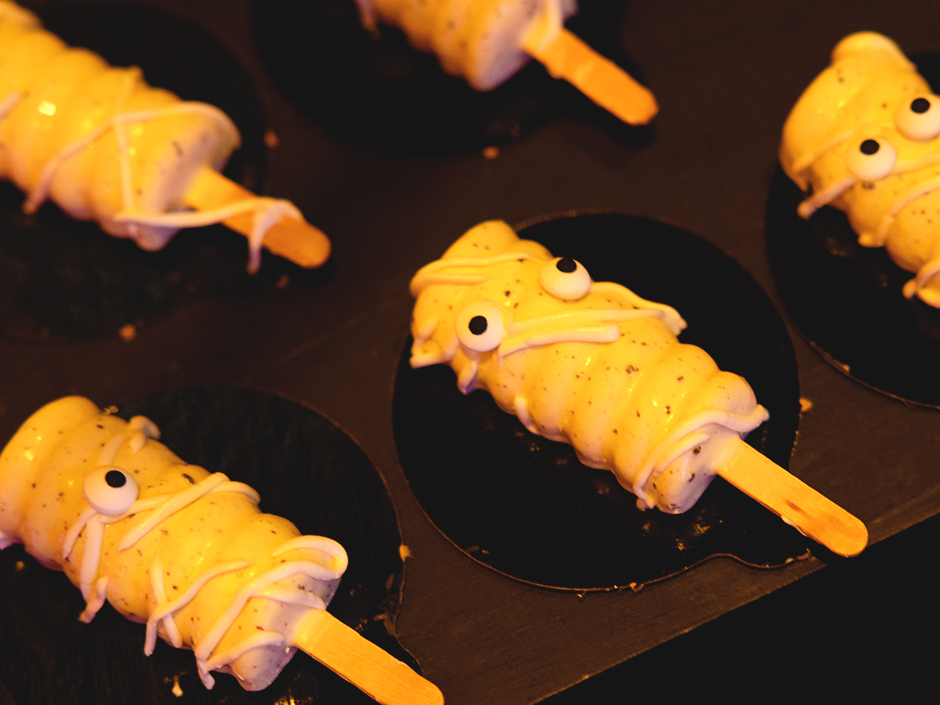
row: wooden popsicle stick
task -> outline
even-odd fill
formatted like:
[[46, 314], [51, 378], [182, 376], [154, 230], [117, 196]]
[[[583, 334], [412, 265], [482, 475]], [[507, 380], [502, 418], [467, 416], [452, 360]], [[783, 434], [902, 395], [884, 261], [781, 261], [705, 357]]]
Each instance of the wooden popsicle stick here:
[[[305, 221], [287, 217], [283, 217], [269, 229], [264, 238], [263, 247], [273, 253], [306, 268], [319, 267], [329, 258], [332, 244], [324, 233]], [[207, 211], [258, 197], [254, 193], [206, 166], [199, 173], [185, 196], [185, 204], [196, 210]], [[253, 217], [252, 213], [241, 213], [224, 220], [222, 224], [247, 237], [252, 231]]]
[[563, 28], [554, 38], [547, 42], [541, 41], [541, 32], [530, 33], [523, 41], [523, 47], [527, 53], [544, 65], [553, 77], [567, 80], [593, 101], [630, 125], [647, 124], [658, 112], [658, 104], [652, 93], [610, 60], [600, 55], [574, 34]]
[[408, 666], [369, 641], [326, 611], [313, 609], [308, 611], [298, 622], [291, 639], [292, 644], [329, 668], [383, 705], [441, 705], [445, 702], [441, 691], [433, 684], [418, 674]]
[[863, 522], [742, 441], [739, 454], [727, 467], [719, 471], [718, 475], [781, 517], [784, 521], [838, 555], [849, 557], [857, 555], [867, 546], [868, 532]]

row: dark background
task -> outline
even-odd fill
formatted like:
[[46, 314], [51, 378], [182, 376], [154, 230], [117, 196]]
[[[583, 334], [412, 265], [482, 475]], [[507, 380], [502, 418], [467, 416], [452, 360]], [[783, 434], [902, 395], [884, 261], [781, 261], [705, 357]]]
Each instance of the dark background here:
[[[490, 96], [475, 95], [389, 32], [373, 43], [357, 27], [351, 1], [135, 0], [109, 4], [64, 0], [31, 1], [52, 28], [121, 62], [141, 63], [151, 83], [171, 87], [186, 98], [212, 100], [238, 115], [246, 146], [228, 173], [260, 193], [288, 198], [333, 239], [333, 258], [323, 270], [306, 274], [267, 255], [259, 278], [244, 277], [244, 243], [212, 228], [141, 262], [137, 252], [44, 208], [32, 219], [16, 214], [20, 196], [11, 186], [0, 192], [6, 228], [20, 244], [33, 232], [64, 239], [39, 254], [17, 244], [0, 281], [8, 301], [59, 264], [67, 274], [45, 281], [54, 301], [32, 309], [34, 295], [7, 309], [0, 349], [0, 437], [6, 439], [34, 409], [61, 395], [79, 392], [104, 405], [134, 402], [156, 392], [205, 385], [246, 386], [317, 408], [357, 440], [387, 483], [408, 553], [394, 634], [451, 703], [620, 702], [635, 698], [723, 697], [743, 701], [782, 699], [932, 701], [937, 611], [934, 582], [940, 501], [940, 416], [935, 408], [884, 395], [836, 364], [783, 297], [806, 272], [771, 261], [766, 224], [767, 202], [780, 187], [775, 156], [783, 121], [800, 92], [825, 65], [834, 43], [850, 32], [869, 29], [888, 34], [914, 57], [940, 53], [940, 8], [933, 2], [634, 2], [585, 0], [570, 29], [638, 75], [656, 94], [662, 110], [650, 128], [623, 127], [570, 88], [547, 79], [535, 65]], [[493, 571], [459, 550], [435, 528], [412, 493], [396, 450], [392, 424], [394, 386], [411, 319], [408, 279], [469, 227], [491, 217], [518, 224], [549, 214], [594, 210], [652, 218], [696, 234], [742, 266], [772, 300], [791, 335], [804, 409], [789, 469], [867, 522], [872, 544], [858, 559], [837, 559], [812, 545], [812, 557], [769, 571], [719, 557], [641, 591], [565, 591], [528, 585]], [[896, 346], [874, 324], [865, 342], [874, 357]], [[680, 268], [659, 262], [680, 294], [685, 283]], [[129, 308], [118, 306], [148, 276], [154, 280]], [[116, 281], [114, 267], [134, 264], [146, 273]], [[99, 254], [81, 263], [77, 232]], [[116, 329], [129, 322], [137, 329], [133, 341], [122, 341]], [[51, 263], [13, 282], [36, 257]], [[742, 319], [736, 344], [746, 344], [752, 323]], [[920, 372], [930, 380], [938, 374], [927, 360]], [[277, 145], [264, 149], [263, 132], [276, 135]], [[919, 318], [935, 324], [933, 311], [916, 310]], [[95, 295], [76, 272], [95, 278]]]

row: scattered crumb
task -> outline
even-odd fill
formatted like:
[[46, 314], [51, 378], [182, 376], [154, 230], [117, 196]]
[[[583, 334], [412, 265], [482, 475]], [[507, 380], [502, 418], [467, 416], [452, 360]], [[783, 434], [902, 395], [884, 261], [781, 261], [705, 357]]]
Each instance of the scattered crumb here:
[[22, 561], [16, 561], [15, 566], [16, 573], [22, 571], [26, 564]]
[[280, 276], [276, 284], [276, 288], [280, 290], [284, 289], [288, 286], [289, 282], [289, 276], [285, 273]]
[[400, 557], [403, 561], [410, 557], [411, 555], [410, 549], [404, 544], [401, 544], [399, 548]]
[[806, 398], [800, 397], [800, 404], [801, 412], [806, 412], [813, 408], [813, 402]]
[[136, 334], [136, 327], [132, 324], [126, 324], [120, 328], [119, 333], [120, 337], [126, 342], [130, 342], [135, 338]]
[[267, 130], [264, 135], [264, 144], [269, 148], [273, 149], [279, 147], [279, 140], [275, 132], [271, 130]]
[[499, 148], [495, 146], [488, 146], [483, 149], [483, 156], [487, 159], [492, 160], [496, 158], [499, 154]]
[[171, 691], [176, 697], [180, 697], [183, 695], [183, 691], [179, 683], [179, 676], [174, 676], [174, 684]]

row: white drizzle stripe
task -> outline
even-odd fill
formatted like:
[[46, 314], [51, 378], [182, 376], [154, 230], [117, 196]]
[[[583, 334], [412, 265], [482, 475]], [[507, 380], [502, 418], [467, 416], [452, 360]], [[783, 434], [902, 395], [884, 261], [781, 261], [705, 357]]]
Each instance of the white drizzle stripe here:
[[73, 549], [78, 537], [85, 526], [90, 520], [99, 513], [90, 506], [84, 509], [79, 516], [76, 522], [71, 525], [65, 535], [63, 540], [62, 559], [67, 560]]
[[103, 538], [104, 528], [101, 522], [95, 517], [86, 524], [86, 537], [85, 548], [80, 569], [80, 587], [84, 598], [89, 599], [93, 582], [96, 578]]
[[104, 604], [106, 597], [106, 593], [109, 579], [108, 576], [103, 576], [96, 583], [94, 593], [87, 599], [85, 608], [80, 615], [79, 620], [85, 623], [90, 623]]
[[663, 463], [664, 458], [670, 462], [694, 445], [683, 444], [682, 451], [668, 452], [675, 445], [681, 443], [683, 439], [709, 425], [715, 424], [738, 433], [743, 433], [755, 428], [769, 418], [769, 414], [763, 406], [757, 405], [753, 411], [745, 415], [736, 414], [718, 409], [708, 409], [688, 419], [662, 439], [650, 453], [646, 462], [639, 469], [633, 482], [633, 493], [651, 507], [653, 504], [644, 490], [648, 480], [655, 470], [663, 468], [669, 463]]
[[[28, 213], [34, 213], [48, 196], [49, 189], [59, 167], [76, 153], [88, 147], [102, 135], [120, 125], [145, 122], [162, 117], [187, 113], [207, 115], [216, 121], [219, 126], [230, 131], [234, 140], [238, 141], [238, 130], [225, 113], [211, 105], [195, 102], [182, 102], [157, 109], [117, 114], [107, 119], [96, 128], [66, 146], [46, 164], [36, 185], [28, 195], [22, 210]], [[121, 154], [122, 164], [127, 161], [125, 149]], [[125, 201], [125, 209], [130, 205]]]
[[655, 311], [659, 312], [661, 318], [675, 335], [679, 335], [687, 326], [686, 322], [681, 316], [676, 309], [668, 305], [648, 300], [639, 296], [633, 291], [622, 285], [612, 282], [592, 282], [591, 292], [614, 297], [621, 296], [626, 297], [627, 301], [638, 309]]
[[824, 189], [801, 202], [797, 209], [799, 216], [805, 219], [809, 218], [820, 208], [827, 205], [836, 199], [844, 192], [858, 183], [859, 179], [853, 175], [848, 175], [839, 180], [834, 182]]
[[617, 325], [586, 326], [567, 328], [549, 331], [537, 332], [505, 338], [498, 348], [498, 352], [500, 360], [510, 354], [538, 346], [567, 342], [607, 343], [615, 342], [620, 336], [620, 330]]
[[[166, 602], [167, 600], [163, 575], [163, 566], [162, 561], [158, 552], [151, 564], [149, 575], [154, 598], [158, 606]], [[164, 621], [164, 628], [171, 644], [177, 648], [181, 648], [181, 641], [179, 633], [173, 620], [169, 619]], [[151, 655], [153, 647], [151, 640], [151, 621], [155, 618], [152, 611], [147, 624], [147, 633], [145, 641], [145, 655]], [[153, 643], [155, 644], [156, 635], [154, 627]]]
[[[162, 564], [158, 564], [159, 559], [155, 559], [154, 566], [160, 565], [159, 569], [151, 568], [151, 579], [158, 602], [158, 606], [152, 611], [147, 623], [145, 647], [145, 655], [151, 655], [155, 647], [157, 632], [157, 625], [162, 619], [165, 628], [173, 646], [180, 648], [182, 643], [179, 633], [172, 618], [173, 614], [183, 608], [193, 600], [200, 590], [210, 579], [223, 574], [243, 569], [252, 564], [244, 560], [233, 561], [217, 565], [202, 573], [187, 589], [182, 595], [172, 601], [166, 601], [165, 588], [163, 584]], [[160, 596], [157, 595], [156, 585], [160, 585]]]
[[800, 174], [810, 167], [829, 150], [839, 146], [850, 140], [857, 132], [855, 128], [832, 137], [816, 150], [812, 152], [808, 152], [793, 162], [792, 170], [796, 174]]
[[421, 268], [413, 277], [410, 284], [411, 293], [416, 297], [428, 286], [436, 284], [461, 284], [478, 283], [487, 279], [482, 273], [470, 274], [446, 273], [444, 270], [474, 268], [482, 268], [514, 260], [523, 260], [533, 258], [530, 254], [520, 251], [504, 253], [490, 257], [477, 258], [463, 257], [446, 258], [434, 261]]
[[219, 669], [232, 662], [243, 654], [255, 649], [274, 644], [281, 644], [285, 643], [283, 635], [277, 632], [269, 631], [260, 631], [241, 642], [236, 646], [204, 662], [197, 661], [198, 670], [202, 681], [206, 688], [211, 689], [214, 685], [214, 680], [210, 672]]
[[935, 258], [924, 264], [917, 272], [914, 278], [905, 283], [903, 289], [903, 293], [906, 298], [911, 298], [922, 291], [930, 280], [937, 274], [940, 273], [940, 258]]
[[268, 571], [253, 578], [240, 589], [231, 603], [214, 624], [200, 643], [194, 649], [197, 660], [205, 663], [245, 605], [247, 601], [272, 583], [298, 575], [305, 575], [316, 580], [328, 580], [335, 579], [334, 572], [312, 562], [300, 561], [291, 561], [283, 563]]
[[910, 203], [940, 188], [940, 175], [919, 182], [914, 188], [901, 195], [893, 202], [888, 211], [883, 217], [875, 234], [873, 242], [880, 246], [884, 244], [889, 230], [897, 214]]
[[272, 557], [276, 557], [293, 550], [311, 549], [320, 551], [332, 557], [337, 564], [333, 571], [333, 576], [327, 579], [338, 579], [345, 571], [348, 566], [348, 555], [343, 546], [336, 541], [327, 537], [310, 535], [303, 535], [287, 541], [272, 552]]
[[261, 262], [261, 250], [265, 234], [283, 217], [287, 217], [303, 221], [303, 216], [293, 203], [284, 199], [278, 199], [267, 197], [255, 197], [217, 208], [200, 212], [190, 211], [181, 211], [165, 213], [148, 213], [126, 209], [114, 215], [111, 220], [118, 223], [139, 224], [174, 228], [187, 227], [201, 227], [221, 222], [233, 216], [248, 212], [253, 212], [252, 228], [249, 237], [249, 271], [253, 273], [257, 271]]
[[241, 483], [230, 482], [227, 476], [222, 473], [213, 473], [195, 485], [176, 494], [168, 501], [164, 503], [142, 522], [127, 533], [118, 546], [118, 550], [122, 551], [133, 546], [147, 533], [174, 514], [205, 495], [215, 491], [228, 491], [241, 492], [257, 503], [260, 499], [257, 493], [250, 487]]
[[18, 93], [12, 93], [1, 101], [0, 102], [0, 121], [4, 120], [15, 108], [21, 99], [21, 95]]
[[643, 317], [650, 317], [663, 318], [663, 314], [660, 310], [617, 309], [581, 309], [556, 312], [537, 317], [512, 322], [510, 329], [511, 334], [527, 334], [543, 328], [553, 329], [565, 327], [578, 327], [631, 320]]

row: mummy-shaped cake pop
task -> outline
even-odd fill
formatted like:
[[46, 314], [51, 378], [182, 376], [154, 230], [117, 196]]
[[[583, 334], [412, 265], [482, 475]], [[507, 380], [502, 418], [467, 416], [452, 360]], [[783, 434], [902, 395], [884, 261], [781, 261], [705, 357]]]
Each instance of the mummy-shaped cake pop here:
[[878, 33], [862, 32], [845, 37], [832, 51], [832, 62], [804, 91], [785, 122], [779, 158], [784, 172], [808, 195], [797, 210], [805, 219], [828, 204], [844, 212], [863, 247], [885, 247], [893, 262], [916, 275], [902, 287], [905, 297], [918, 297], [930, 306], [940, 306], [940, 205], [940, 99], [893, 41]]
[[[571, 445], [584, 465], [613, 471], [621, 485], [637, 495], [637, 506], [673, 513], [687, 512], [719, 473], [804, 532], [850, 556], [867, 543], [867, 532], [860, 522], [749, 447], [742, 438], [769, 418], [743, 377], [720, 370], [705, 350], [679, 342], [677, 335], [687, 324], [670, 306], [646, 301], [620, 284], [593, 281], [583, 265], [568, 257], [555, 257], [539, 243], [520, 239], [509, 225], [495, 220], [474, 227], [455, 242], [440, 259], [419, 270], [410, 284], [416, 299], [412, 322], [412, 367], [448, 363], [456, 373], [460, 391], [487, 390], [502, 410], [515, 414], [530, 432]], [[786, 499], [768, 496], [760, 485], [769, 476], [793, 493]], [[832, 528], [839, 537], [824, 536]]]
[[153, 653], [157, 636], [176, 647], [193, 649], [203, 683], [211, 689], [215, 671], [233, 674], [247, 691], [266, 689], [300, 647], [383, 703], [442, 702], [438, 689], [325, 612], [349, 563], [345, 549], [331, 538], [302, 535], [290, 521], [258, 510], [259, 495], [251, 487], [184, 462], [158, 440], [158, 427], [142, 416], [128, 421], [104, 412], [84, 397], [66, 397], [42, 407], [25, 422], [0, 454], [0, 549], [20, 542], [42, 565], [63, 571], [80, 590], [87, 603], [80, 619], [90, 621], [107, 601], [125, 617], [146, 624], [144, 652]]
[[110, 235], [134, 240], [144, 250], [160, 250], [180, 229], [222, 222], [249, 236], [251, 270], [259, 267], [261, 244], [307, 267], [322, 264], [329, 254], [329, 240], [304, 221], [296, 206], [282, 199], [257, 197], [218, 174], [240, 142], [239, 132], [228, 116], [216, 107], [204, 103], [180, 100], [174, 93], [147, 85], [139, 68], [114, 68], [92, 51], [70, 47], [42, 27], [37, 17], [9, 0], [0, 0], [0, 178], [12, 181], [27, 194], [25, 210], [32, 213], [49, 198], [75, 219], [96, 221]]
[[652, 93], [612, 62], [596, 53], [584, 42], [564, 28], [564, 21], [577, 12], [577, 0], [356, 0], [364, 26], [374, 30], [378, 22], [400, 28], [415, 48], [435, 54], [446, 72], [465, 79], [475, 90], [486, 91], [501, 85], [533, 58], [543, 63], [553, 76], [566, 79], [597, 103], [630, 124], [646, 124], [657, 114], [658, 106]]

